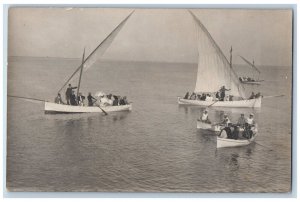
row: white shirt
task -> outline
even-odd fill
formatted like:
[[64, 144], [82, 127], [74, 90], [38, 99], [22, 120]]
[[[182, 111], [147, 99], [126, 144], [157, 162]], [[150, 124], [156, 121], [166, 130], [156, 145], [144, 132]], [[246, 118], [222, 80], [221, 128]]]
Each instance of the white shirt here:
[[208, 118], [208, 113], [204, 114], [206, 113], [203, 113], [202, 116], [201, 120], [204, 121], [206, 121]]
[[246, 120], [248, 124], [253, 125], [254, 123], [254, 119], [249, 117], [250, 118], [246, 118], [248, 119]]

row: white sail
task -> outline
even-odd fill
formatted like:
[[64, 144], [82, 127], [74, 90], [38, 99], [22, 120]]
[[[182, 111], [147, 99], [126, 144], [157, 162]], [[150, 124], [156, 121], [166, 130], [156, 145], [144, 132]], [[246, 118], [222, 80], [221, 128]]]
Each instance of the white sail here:
[[194, 19], [196, 24], [197, 35], [198, 41], [198, 71], [196, 84], [194, 92], [198, 93], [207, 92], [217, 92], [224, 85], [227, 89], [231, 89], [228, 94], [235, 96], [245, 98], [245, 91], [238, 78], [234, 71], [232, 70], [228, 61], [224, 55], [221, 50], [205, 27], [195, 15], [190, 11], [190, 12]]
[[134, 11], [128, 15], [109, 35], [96, 47], [93, 51], [84, 61], [69, 78], [64, 84], [59, 91], [60, 92], [67, 84], [72, 82], [72, 80], [73, 80], [79, 76], [79, 74], [77, 74], [83, 65], [83, 71], [85, 71], [91, 67], [105, 52], [111, 44], [120, 31], [124, 25], [126, 21], [127, 21]]

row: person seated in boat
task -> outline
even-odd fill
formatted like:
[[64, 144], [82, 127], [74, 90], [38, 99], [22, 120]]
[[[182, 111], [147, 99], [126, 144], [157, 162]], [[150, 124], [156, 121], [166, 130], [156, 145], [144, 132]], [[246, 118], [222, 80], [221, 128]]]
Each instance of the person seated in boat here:
[[76, 96], [74, 91], [72, 91], [70, 98], [70, 104], [74, 106], [77, 106], [77, 101]]
[[119, 104], [119, 100], [118, 96], [114, 96], [116, 95], [112, 96], [114, 97], [113, 104], [113, 106], [118, 106]]
[[249, 116], [246, 120], [247, 125], [248, 123], [251, 127], [254, 126], [255, 126], [256, 122], [255, 124], [254, 118], [254, 114], [252, 113], [251, 112]]
[[255, 98], [257, 98], [261, 97], [261, 93], [259, 91], [255, 96]]
[[125, 95], [121, 100], [123, 101], [120, 101], [120, 104], [123, 105], [128, 105], [129, 104], [127, 100], [127, 97]]
[[73, 87], [71, 86], [73, 85], [69, 84], [65, 94], [66, 96], [67, 104], [69, 105], [72, 103], [70, 101], [73, 89], [76, 89], [78, 87]]
[[119, 105], [124, 105], [128, 104], [126, 97], [125, 95], [124, 97], [120, 97]]
[[88, 106], [93, 106], [94, 104], [97, 100], [97, 99], [92, 96], [90, 92], [89, 92], [87, 97], [88, 101]]
[[225, 91], [230, 91], [230, 89], [226, 89], [225, 86], [222, 86], [219, 91], [220, 91], [220, 101], [224, 101], [225, 95]]
[[219, 91], [215, 93], [217, 94], [215, 96], [217, 101], [218, 100], [220, 99]]
[[62, 100], [61, 95], [62, 94], [58, 93], [57, 97], [56, 97], [54, 102], [57, 104], [65, 104]]
[[201, 100], [205, 101], [206, 99], [206, 94], [204, 93], [202, 93], [201, 97], [200, 101]]
[[78, 98], [77, 96], [78, 105], [80, 106], [84, 106], [85, 95], [84, 97], [81, 92], [80, 94], [79, 92]]
[[224, 101], [229, 101], [229, 95], [226, 95], [224, 99]]
[[196, 94], [193, 92], [190, 97], [189, 99], [191, 100], [195, 100], [196, 98]]
[[232, 137], [232, 132], [230, 128], [231, 127], [224, 127], [220, 132], [218, 136], [221, 138], [228, 139], [226, 138], [231, 139]]
[[245, 116], [244, 118], [244, 114], [241, 114], [241, 115], [238, 120], [237, 122], [237, 126], [242, 127], [240, 128], [244, 128], [246, 121]]
[[245, 123], [244, 132], [243, 130], [242, 136], [247, 139], [251, 139], [253, 135], [253, 131], [251, 127], [248, 123]]
[[231, 130], [231, 136], [228, 138], [233, 139], [237, 140], [239, 137], [239, 135], [240, 131], [238, 126], [237, 125], [233, 125], [233, 128]]
[[109, 101], [106, 95], [102, 95], [100, 98], [99, 102], [100, 106], [108, 106], [109, 105]]
[[249, 100], [252, 99], [256, 98], [255, 97], [255, 96], [254, 92], [252, 92], [249, 98]]
[[213, 99], [214, 98], [209, 95], [211, 94], [206, 94], [205, 102], [206, 101], [212, 101]]
[[112, 106], [113, 105], [112, 94], [108, 94], [110, 95], [107, 95], [108, 103], [109, 106]]
[[227, 114], [224, 114], [224, 118], [223, 121], [219, 124], [225, 125], [225, 127], [228, 127], [231, 123], [231, 122]]
[[197, 100], [201, 100], [201, 95], [199, 94], [197, 94]]
[[209, 110], [205, 109], [202, 114], [201, 119], [200, 117], [200, 121], [206, 123], [211, 124], [211, 122], [208, 117], [208, 111]]
[[242, 82], [244, 80], [240, 77], [239, 76], [239, 80]]
[[189, 92], [187, 92], [184, 97], [184, 99], [188, 99], [189, 97]]

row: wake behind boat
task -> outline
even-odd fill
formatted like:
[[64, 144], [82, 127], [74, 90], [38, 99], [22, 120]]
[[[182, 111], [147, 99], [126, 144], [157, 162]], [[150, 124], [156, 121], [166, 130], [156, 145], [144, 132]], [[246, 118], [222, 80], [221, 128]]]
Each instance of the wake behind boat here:
[[[232, 53], [229, 62], [206, 28], [194, 14], [190, 11], [196, 24], [198, 43], [198, 68], [196, 85], [194, 91], [194, 99], [186, 95], [184, 98], [178, 97], [178, 104], [183, 105], [196, 105], [203, 106], [226, 107], [251, 107], [257, 108], [261, 107], [261, 96], [251, 99], [247, 99], [245, 95], [245, 90], [237, 75], [232, 68]], [[210, 97], [210, 99], [199, 99], [200, 94], [203, 98], [203, 95]], [[225, 91], [229, 91], [228, 100], [225, 96]]]

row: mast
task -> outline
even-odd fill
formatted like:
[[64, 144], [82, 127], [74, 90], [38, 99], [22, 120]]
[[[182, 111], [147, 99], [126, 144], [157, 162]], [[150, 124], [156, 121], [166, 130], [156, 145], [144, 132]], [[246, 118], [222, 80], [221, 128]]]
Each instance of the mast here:
[[[81, 81], [83, 67], [84, 65], [83, 66], [85, 54], [85, 47], [84, 49], [82, 60], [82, 63], [80, 71], [79, 81], [78, 82], [77, 93], [77, 97], [78, 99], [79, 92]], [[79, 100], [78, 101], [79, 103]]]
[[122, 28], [125, 23], [133, 13], [135, 11], [132, 11], [122, 22], [118, 24], [118, 25], [93, 51], [86, 57], [84, 61], [73, 73], [67, 80], [59, 90], [58, 93], [60, 93], [63, 88], [72, 80], [78, 71], [83, 67], [85, 72], [90, 66], [95, 63], [98, 58], [98, 57], [102, 56], [113, 41], [114, 39]]
[[[231, 45], [230, 54], [230, 71], [232, 71], [232, 50], [233, 52], [232, 47]], [[230, 90], [231, 88], [231, 72], [230, 74]]]

